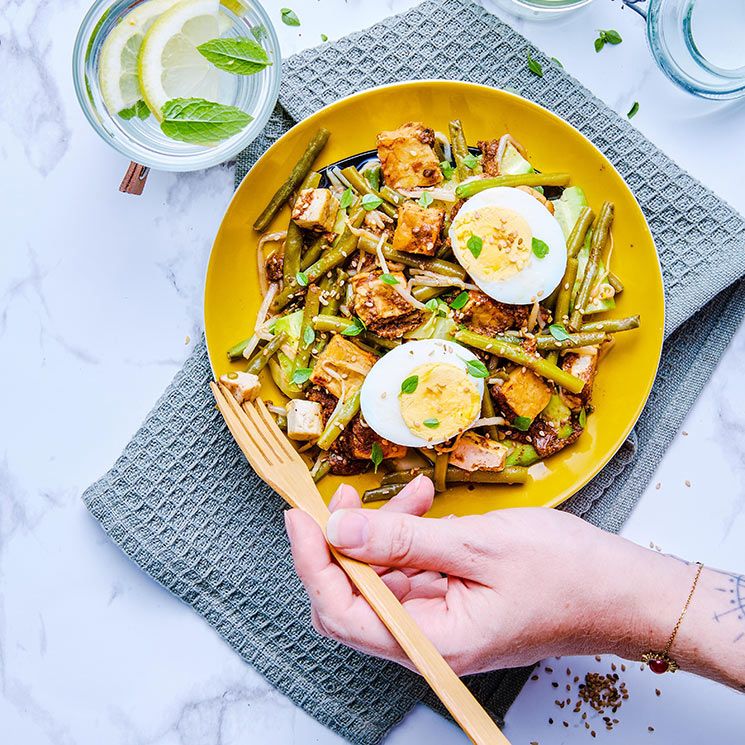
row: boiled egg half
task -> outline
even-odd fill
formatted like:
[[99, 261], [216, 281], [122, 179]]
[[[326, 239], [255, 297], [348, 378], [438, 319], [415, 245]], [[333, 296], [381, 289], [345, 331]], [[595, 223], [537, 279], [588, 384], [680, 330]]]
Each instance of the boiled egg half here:
[[385, 354], [368, 373], [361, 388], [361, 411], [365, 421], [378, 435], [396, 444], [414, 447], [425, 447], [444, 442], [467, 429], [479, 418], [484, 388], [485, 367], [472, 352], [458, 343], [440, 339], [427, 339], [404, 343]]
[[480, 289], [495, 300], [510, 304], [527, 304], [546, 298], [559, 285], [564, 273], [567, 259], [566, 242], [559, 223], [540, 201], [523, 190], [510, 187], [495, 187], [481, 192], [469, 199], [458, 211], [448, 232], [455, 256]]

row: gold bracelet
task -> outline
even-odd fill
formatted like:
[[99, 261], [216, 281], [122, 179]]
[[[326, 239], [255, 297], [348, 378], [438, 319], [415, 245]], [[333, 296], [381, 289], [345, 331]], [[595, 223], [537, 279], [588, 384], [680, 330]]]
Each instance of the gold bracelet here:
[[648, 665], [651, 671], [657, 674], [662, 674], [666, 672], [674, 673], [679, 667], [678, 663], [669, 655], [670, 651], [692, 599], [699, 579], [704, 566], [701, 562], [696, 562], [698, 568], [694, 578], [692, 586], [682, 611], [668, 641], [667, 645], [663, 651], [649, 651], [643, 654], [641, 660]]

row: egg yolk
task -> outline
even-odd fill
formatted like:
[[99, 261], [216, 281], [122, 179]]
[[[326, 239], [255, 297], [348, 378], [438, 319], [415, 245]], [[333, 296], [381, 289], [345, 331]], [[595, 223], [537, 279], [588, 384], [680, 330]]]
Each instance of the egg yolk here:
[[426, 440], [439, 442], [454, 436], [465, 429], [479, 416], [481, 402], [479, 392], [476, 386], [465, 370], [455, 365], [447, 363], [429, 363], [414, 368], [409, 374], [418, 378], [416, 388], [410, 393], [401, 392], [399, 396], [400, 410], [406, 426], [413, 434]]
[[[503, 281], [521, 272], [529, 264], [532, 239], [532, 231], [526, 220], [518, 212], [500, 207], [488, 206], [463, 214], [457, 215], [453, 224], [454, 244], [459, 250], [458, 258], [460, 262], [469, 273], [480, 278]], [[472, 237], [476, 237], [475, 245]]]

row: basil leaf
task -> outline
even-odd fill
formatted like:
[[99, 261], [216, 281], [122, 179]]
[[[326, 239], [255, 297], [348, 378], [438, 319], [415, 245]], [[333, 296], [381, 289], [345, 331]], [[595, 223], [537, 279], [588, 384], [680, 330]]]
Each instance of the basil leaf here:
[[327, 42], [329, 38], [325, 33], [321, 33], [320, 37], [322, 42]]
[[373, 442], [371, 449], [371, 453], [370, 458], [374, 466], [374, 472], [376, 472], [383, 459], [383, 453], [382, 448], [378, 442]]
[[315, 331], [311, 326], [307, 326], [304, 330], [303, 335], [303, 340], [306, 346], [310, 346], [315, 340]]
[[394, 285], [399, 284], [398, 279], [393, 275], [389, 273], [382, 273], [381, 276], [381, 280], [385, 283], [389, 285]]
[[535, 256], [540, 259], [544, 258], [549, 252], [549, 248], [547, 244], [541, 240], [534, 237], [532, 239], [532, 250]]
[[423, 421], [423, 424], [427, 427], [432, 429], [436, 428], [440, 426], [440, 421], [436, 418], [428, 418]]
[[285, 7], [280, 10], [281, 15], [281, 19], [284, 24], [290, 26], [300, 26], [300, 21], [298, 17], [294, 11], [290, 9]]
[[342, 335], [349, 336], [357, 336], [366, 328], [362, 322], [359, 318], [356, 317], [351, 320], [353, 320], [353, 325], [346, 328], [342, 331]]
[[362, 173], [370, 186], [374, 191], [378, 191], [380, 187], [380, 168], [369, 168]]
[[216, 67], [231, 73], [241, 75], [252, 75], [257, 73], [272, 64], [264, 48], [255, 41], [246, 37], [237, 38], [219, 38], [208, 41], [198, 46], [197, 51]]
[[528, 50], [527, 55], [527, 65], [530, 72], [534, 75], [538, 77], [543, 77], [543, 70], [541, 64], [536, 60], [532, 56], [530, 50]]
[[199, 98], [180, 98], [170, 100], [163, 106], [161, 128], [164, 134], [170, 138], [197, 145], [210, 145], [229, 138], [238, 133], [252, 121], [253, 117], [238, 108], [204, 100]]
[[445, 180], [451, 180], [455, 171], [454, 166], [450, 162], [446, 161], [442, 161], [440, 164], [441, 171]]
[[268, 36], [266, 28], [262, 25], [258, 25], [251, 27], [250, 31], [252, 35], [257, 42]]
[[421, 207], [426, 208], [432, 204], [434, 200], [430, 193], [424, 190], [419, 198], [418, 203]]
[[151, 112], [143, 100], [138, 100], [135, 104], [118, 112], [118, 116], [125, 120], [130, 120], [136, 117], [142, 120], [146, 120], [150, 115]]
[[571, 339], [571, 335], [570, 335], [562, 324], [555, 323], [549, 326], [549, 331], [553, 338], [560, 342], [565, 341]]
[[425, 308], [432, 312], [437, 312], [439, 308], [439, 303], [437, 298], [432, 298], [425, 303]]
[[470, 169], [474, 169], [479, 163], [479, 158], [471, 153], [469, 153], [463, 158], [462, 162], [466, 167]]
[[484, 363], [479, 360], [468, 360], [466, 364], [467, 368], [467, 372], [472, 376], [478, 378], [484, 378], [488, 377], [489, 373]]
[[450, 304], [450, 308], [457, 310], [461, 309], [465, 306], [469, 299], [469, 292], [464, 290], [456, 296]]
[[629, 111], [626, 118], [630, 119], [632, 118], [638, 113], [639, 109], [639, 102], [635, 101]]
[[349, 207], [353, 204], [354, 199], [354, 195], [351, 188], [346, 188], [342, 195], [340, 199], [340, 208], [345, 209]]
[[601, 31], [601, 35], [604, 41], [607, 43], [615, 45], [621, 43], [622, 39], [621, 35], [615, 30], [611, 30]]
[[530, 418], [521, 416], [516, 416], [512, 423], [513, 426], [520, 431], [524, 432], [528, 431], [533, 421]]
[[554, 57], [550, 57], [551, 60], [559, 67], [563, 69], [564, 67], [560, 60], [558, 58]]
[[381, 198], [373, 194], [367, 194], [362, 197], [361, 203], [363, 208], [368, 211], [372, 211], [381, 205], [383, 201]]
[[578, 417], [578, 422], [580, 427], [585, 428], [587, 420], [587, 415], [586, 410], [583, 406], [580, 410]]
[[596, 53], [601, 51], [605, 44], [605, 39], [601, 36], [600, 36], [594, 40], [594, 46]]
[[407, 394], [411, 394], [416, 390], [418, 385], [419, 379], [418, 375], [412, 375], [404, 380], [401, 385], [401, 393]]
[[308, 285], [309, 280], [307, 275], [305, 272], [299, 271], [295, 277], [296, 281], [299, 286], [304, 287]]
[[482, 251], [483, 245], [483, 241], [481, 237], [472, 234], [469, 238], [467, 242], [467, 247], [474, 257], [474, 258], [478, 258]]
[[292, 380], [293, 384], [297, 385], [301, 385], [308, 381], [312, 373], [312, 368], [298, 368], [293, 372], [292, 376]]

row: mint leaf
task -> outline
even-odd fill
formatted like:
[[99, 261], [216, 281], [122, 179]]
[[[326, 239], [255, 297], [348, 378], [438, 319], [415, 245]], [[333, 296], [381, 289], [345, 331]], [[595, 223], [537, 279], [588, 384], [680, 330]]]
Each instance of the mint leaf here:
[[351, 188], [346, 188], [342, 195], [340, 199], [340, 208], [345, 209], [352, 205], [354, 200], [354, 196]]
[[564, 67], [560, 60], [559, 59], [555, 57], [551, 57], [550, 59], [559, 67], [563, 69]]
[[306, 326], [303, 333], [303, 341], [306, 346], [310, 346], [315, 340], [315, 333], [314, 329], [310, 326]]
[[549, 325], [549, 331], [553, 338], [560, 342], [565, 341], [571, 339], [571, 335], [570, 335], [562, 324], [555, 324], [557, 323]]
[[602, 35], [597, 38], [596, 38], [594, 42], [594, 46], [596, 53], [601, 51], [605, 44], [605, 41]]
[[309, 279], [305, 272], [300, 271], [296, 274], [295, 278], [298, 285], [304, 287], [308, 285]]
[[166, 136], [176, 140], [199, 145], [210, 145], [229, 138], [240, 132], [252, 121], [253, 117], [238, 108], [213, 102], [198, 98], [179, 98], [168, 101], [163, 107], [161, 129]]
[[450, 304], [450, 308], [457, 310], [461, 309], [465, 306], [469, 299], [469, 292], [464, 290], [456, 296], [454, 300]]
[[294, 11], [289, 8], [281, 8], [280, 12], [281, 14], [281, 19], [284, 24], [290, 26], [300, 26], [300, 21], [298, 17]]
[[639, 102], [635, 101], [629, 111], [626, 118], [630, 119], [634, 117], [637, 113], [639, 109]]
[[434, 200], [430, 193], [424, 190], [419, 198], [418, 203], [421, 207], [426, 208], [432, 204]]
[[263, 47], [255, 41], [246, 37], [237, 38], [219, 38], [208, 41], [198, 46], [197, 50], [210, 62], [218, 68], [234, 74], [243, 75], [251, 75], [256, 74], [272, 63]]
[[258, 25], [251, 27], [250, 32], [256, 41], [260, 41], [264, 38], [268, 36], [266, 28], [262, 25]]
[[361, 203], [363, 208], [368, 211], [372, 211], [381, 205], [383, 201], [381, 198], [373, 194], [367, 194], [362, 197]]
[[530, 50], [528, 50], [527, 55], [527, 63], [529, 71], [534, 75], [538, 77], [543, 77], [543, 70], [541, 64], [536, 60], [532, 56]]
[[322, 42], [327, 42], [329, 37], [324, 33], [321, 33], [320, 37]]
[[423, 421], [423, 423], [426, 427], [434, 429], [440, 426], [440, 421], [436, 418], [428, 418]]
[[530, 418], [522, 416], [518, 416], [513, 420], [512, 425], [518, 430], [523, 432], [528, 431], [533, 421]]
[[478, 165], [479, 161], [478, 157], [472, 154], [473, 153], [469, 153], [463, 158], [462, 162], [466, 167], [470, 169], [474, 169]]
[[483, 246], [483, 242], [482, 238], [476, 235], [472, 234], [469, 238], [467, 242], [467, 247], [475, 259], [479, 257], [482, 251]]
[[417, 389], [418, 385], [419, 379], [418, 375], [412, 375], [404, 380], [401, 385], [401, 393], [407, 394], [411, 394]]
[[143, 100], [138, 100], [135, 104], [118, 112], [118, 116], [125, 120], [130, 120], [136, 117], [142, 120], [146, 120], [150, 115], [150, 111], [149, 109]]
[[381, 280], [385, 283], [389, 285], [394, 285], [399, 284], [398, 279], [393, 275], [389, 273], [382, 273], [381, 276]]
[[534, 254], [537, 258], [544, 258], [549, 252], [549, 248], [547, 244], [543, 241], [534, 237], [532, 239], [532, 250]]
[[359, 318], [356, 317], [352, 319], [353, 325], [349, 326], [342, 331], [342, 335], [347, 336], [357, 336], [366, 328], [362, 322]]
[[312, 373], [312, 368], [298, 368], [293, 372], [292, 377], [292, 382], [296, 385], [301, 385], [308, 381]]
[[432, 298], [425, 303], [426, 309], [432, 312], [437, 312], [439, 308], [439, 303], [437, 298]]
[[378, 442], [373, 442], [371, 449], [371, 453], [370, 458], [374, 466], [374, 471], [376, 472], [383, 459], [383, 453], [382, 448]]
[[446, 161], [442, 161], [440, 164], [441, 171], [445, 180], [451, 180], [455, 171], [454, 166], [450, 162]]
[[466, 363], [468, 373], [472, 376], [478, 378], [484, 378], [488, 377], [489, 373], [484, 363], [479, 360], [468, 360]]
[[622, 38], [620, 34], [615, 30], [609, 30], [601, 31], [600, 34], [604, 41], [605, 42], [614, 45], [620, 44], [622, 42]]

